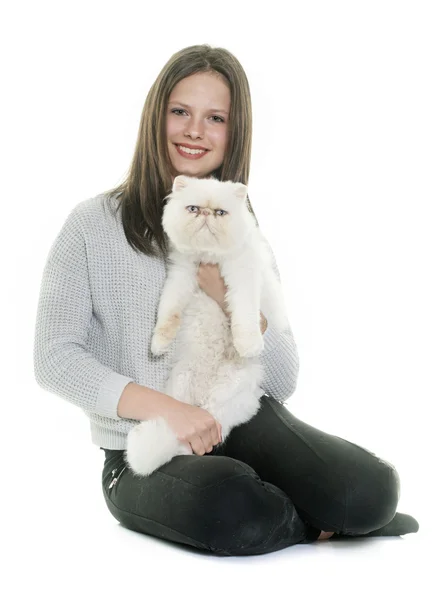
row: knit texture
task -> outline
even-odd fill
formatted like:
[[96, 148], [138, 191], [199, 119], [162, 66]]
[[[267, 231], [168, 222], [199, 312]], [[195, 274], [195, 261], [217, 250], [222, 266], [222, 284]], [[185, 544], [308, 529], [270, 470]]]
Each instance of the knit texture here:
[[[157, 357], [151, 354], [150, 347], [159, 301], [166, 275], [166, 261], [161, 257], [151, 257], [135, 251], [127, 242], [123, 229], [120, 209], [115, 215], [116, 197], [101, 194], [80, 202], [69, 214], [49, 251], [42, 277], [35, 326], [34, 349], [34, 375], [39, 386], [81, 408], [89, 418], [92, 443], [108, 449], [125, 449], [128, 431], [136, 424], [136, 420], [120, 418], [117, 413], [118, 402], [126, 385], [131, 381], [164, 393], [165, 382], [169, 374], [176, 346], [176, 338], [167, 354]], [[262, 391], [282, 403], [295, 391], [299, 367], [299, 358], [291, 329], [278, 333], [270, 324], [264, 335], [264, 349], [260, 356], [265, 372]], [[274, 271], [280, 279], [274, 255]]]

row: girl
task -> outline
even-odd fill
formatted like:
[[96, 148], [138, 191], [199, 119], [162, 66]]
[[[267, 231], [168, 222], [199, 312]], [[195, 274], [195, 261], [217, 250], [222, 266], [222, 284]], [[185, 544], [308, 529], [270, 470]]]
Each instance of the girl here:
[[[185, 48], [172, 56], [149, 91], [142, 113], [138, 138], [129, 173], [121, 185], [96, 197], [80, 202], [69, 214], [50, 251], [43, 275], [37, 316], [34, 352], [35, 377], [40, 386], [81, 407], [90, 419], [92, 441], [106, 453], [101, 480], [105, 502], [113, 517], [130, 529], [225, 556], [269, 553], [291, 545], [333, 537], [399, 535], [419, 531], [416, 519], [396, 512], [400, 487], [397, 469], [367, 450], [341, 438], [323, 432], [297, 419], [282, 405], [295, 390], [299, 365], [296, 345], [290, 328], [280, 334], [267, 324], [267, 315], [260, 315], [265, 347], [260, 357], [265, 369], [260, 409], [250, 421], [233, 429], [224, 444], [220, 444], [220, 424], [203, 408], [188, 405], [160, 392], [168, 375], [174, 348], [160, 358], [152, 355], [149, 348], [166, 271], [167, 240], [161, 222], [164, 198], [170, 193], [174, 177], [181, 174], [202, 178], [211, 176], [248, 185], [252, 134], [252, 113], [249, 87], [245, 72], [236, 58], [225, 49], [202, 45]], [[180, 440], [190, 444], [194, 454], [177, 456], [146, 478], [134, 476], [123, 458], [128, 432], [137, 421], [163, 416]], [[200, 287], [224, 309], [225, 284], [216, 266], [200, 265], [197, 276]]]

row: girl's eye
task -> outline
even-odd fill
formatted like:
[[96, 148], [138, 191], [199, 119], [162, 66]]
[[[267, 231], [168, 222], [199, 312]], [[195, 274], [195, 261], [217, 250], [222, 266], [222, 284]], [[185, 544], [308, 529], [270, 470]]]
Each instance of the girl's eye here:
[[[198, 209], [198, 207], [193, 205], [190, 205], [186, 207], [189, 212], [196, 212], [196, 209]], [[190, 210], [191, 209], [193, 210]]]
[[[210, 118], [215, 119], [220, 119], [217, 121], [214, 122], [224, 122], [224, 119], [217, 115], [214, 115]], [[177, 114], [179, 113], [177, 112], [181, 112], [182, 113], [186, 111], [183, 109], [174, 109], [170, 112]]]

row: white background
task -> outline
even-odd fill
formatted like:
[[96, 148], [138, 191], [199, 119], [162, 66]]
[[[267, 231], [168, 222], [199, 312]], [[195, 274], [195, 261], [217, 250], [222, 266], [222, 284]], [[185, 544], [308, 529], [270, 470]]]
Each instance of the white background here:
[[[362, 598], [375, 588], [377, 595], [416, 593], [425, 583], [433, 514], [433, 467], [431, 406], [433, 399], [433, 235], [434, 83], [433, 3], [426, 1], [304, 1], [294, 2], [164, 2], [8, 2], [1, 9], [3, 82], [2, 105], [2, 246], [4, 347], [2, 465], [3, 546], [8, 554], [9, 597], [104, 598], [163, 596], [214, 598], [235, 595], [288, 597], [299, 590], [305, 598], [350, 593], [352, 598]], [[402, 537], [293, 546], [277, 553], [253, 557], [218, 559], [123, 529], [107, 511], [100, 486], [103, 452], [91, 444], [87, 417], [73, 405], [39, 388], [33, 378], [33, 336], [40, 281], [48, 251], [67, 215], [77, 203], [119, 183], [130, 164], [145, 96], [165, 62], [180, 48], [202, 43], [225, 47], [239, 58], [249, 78], [254, 112], [253, 150], [249, 195], [260, 224], [275, 252], [285, 290], [288, 312], [300, 356], [299, 386], [286, 405], [297, 417], [318, 428], [360, 444], [396, 466], [401, 478], [400, 512], [412, 514], [420, 523], [420, 532]]]

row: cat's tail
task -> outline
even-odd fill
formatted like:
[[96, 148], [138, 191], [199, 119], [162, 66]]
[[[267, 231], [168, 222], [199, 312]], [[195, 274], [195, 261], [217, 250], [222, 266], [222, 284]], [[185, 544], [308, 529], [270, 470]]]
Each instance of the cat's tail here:
[[127, 439], [126, 460], [132, 470], [138, 475], [147, 476], [163, 465], [170, 461], [175, 456], [185, 454], [192, 454], [191, 449], [177, 439], [175, 434], [169, 426], [164, 418], [159, 417], [154, 420], [144, 421], [133, 427], [128, 434]]

